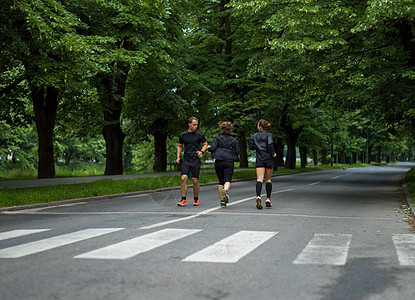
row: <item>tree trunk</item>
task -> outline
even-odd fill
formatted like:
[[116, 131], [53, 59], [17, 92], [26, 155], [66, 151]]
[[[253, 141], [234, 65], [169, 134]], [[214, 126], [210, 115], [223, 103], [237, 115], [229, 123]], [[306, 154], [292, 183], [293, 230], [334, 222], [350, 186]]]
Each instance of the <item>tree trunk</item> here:
[[318, 159], [317, 150], [315, 149], [313, 149], [313, 160], [314, 166], [317, 166], [318, 164]]
[[321, 155], [322, 165], [328, 165], [329, 163], [327, 159], [327, 150], [326, 148], [322, 148], [321, 151]]
[[307, 164], [307, 147], [303, 146], [302, 145], [299, 149], [300, 153], [301, 164], [301, 168], [305, 168]]
[[68, 166], [72, 157], [72, 156], [74, 152], [74, 150], [67, 150], [69, 151], [64, 154], [65, 161], [65, 165]]
[[376, 148], [377, 148], [376, 156], [375, 160], [377, 163], [381, 163], [381, 146], [377, 146]]
[[153, 172], [165, 172], [167, 165], [167, 134], [164, 129], [168, 127], [165, 121], [157, 120], [152, 128], [155, 128], [154, 133], [154, 142], [155, 156], [153, 168]]
[[277, 169], [277, 167], [284, 167], [284, 149], [283, 138], [277, 138], [277, 142], [275, 145], [275, 151], [277, 155], [275, 159], [275, 169]]
[[294, 130], [291, 125], [287, 125], [283, 128], [285, 129], [286, 137], [287, 151], [287, 155], [285, 164], [285, 168], [288, 169], [295, 169], [296, 165], [296, 144], [303, 127], [297, 128], [299, 129]]
[[341, 152], [341, 164], [346, 164], [346, 152], [344, 148], [343, 148]]
[[245, 134], [244, 132], [240, 132], [237, 137], [240, 150], [240, 168], [248, 168], [248, 167], [247, 146]]
[[56, 118], [58, 103], [58, 90], [53, 87], [50, 86], [46, 87], [32, 87], [31, 96], [33, 103], [36, 124], [38, 136], [38, 178], [53, 178], [55, 175], [55, 166], [53, 148], [53, 134]]
[[219, 22], [219, 26], [221, 34], [221, 38], [225, 41], [225, 54], [229, 56], [232, 52], [232, 35], [229, 17], [228, 13], [224, 14], [223, 12], [225, 12], [228, 8], [225, 6], [231, 1], [229, 0], [221, 0], [220, 3], [220, 10], [221, 14]]
[[105, 175], [119, 175], [123, 174], [123, 146], [125, 135], [121, 128], [121, 122], [120, 118], [123, 104], [123, 100], [128, 69], [126, 67], [123, 71], [120, 66], [118, 69], [119, 74], [114, 76], [105, 74], [98, 75], [98, 91], [100, 96], [100, 100], [104, 113], [104, 125], [102, 131], [106, 144], [106, 162]]

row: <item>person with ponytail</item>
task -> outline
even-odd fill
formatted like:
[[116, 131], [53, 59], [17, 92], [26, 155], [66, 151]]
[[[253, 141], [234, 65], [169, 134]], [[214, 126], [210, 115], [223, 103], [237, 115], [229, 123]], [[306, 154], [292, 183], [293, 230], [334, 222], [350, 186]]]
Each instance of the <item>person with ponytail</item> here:
[[226, 122], [219, 122], [220, 135], [216, 136], [211, 146], [209, 146], [207, 150], [211, 152], [215, 159], [215, 170], [218, 178], [219, 184], [218, 188], [221, 206], [224, 208], [230, 200], [228, 193], [230, 188], [232, 178], [234, 171], [234, 162], [238, 162], [239, 160], [240, 149], [236, 140], [231, 134], [233, 130], [233, 124], [228, 121]]
[[272, 207], [270, 199], [271, 199], [272, 185], [271, 178], [274, 167], [274, 159], [276, 155], [274, 148], [274, 143], [272, 134], [269, 132], [271, 125], [270, 123], [263, 119], [258, 121], [257, 127], [258, 131], [251, 136], [248, 143], [249, 149], [256, 150], [256, 172], [257, 176], [256, 189], [256, 205], [257, 209], [262, 209], [262, 201], [261, 194], [263, 181], [265, 174], [266, 186], [266, 190], [267, 198], [265, 204], [268, 209]]

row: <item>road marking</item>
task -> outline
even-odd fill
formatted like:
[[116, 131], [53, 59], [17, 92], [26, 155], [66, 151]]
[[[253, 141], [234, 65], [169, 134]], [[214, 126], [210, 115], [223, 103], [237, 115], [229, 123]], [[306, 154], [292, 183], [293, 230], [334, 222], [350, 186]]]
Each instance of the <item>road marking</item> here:
[[310, 186], [319, 184], [320, 183], [322, 182], [320, 181], [318, 182], [316, 182], [309, 184]]
[[241, 231], [222, 240], [183, 259], [183, 261], [190, 262], [200, 262], [223, 263], [236, 263], [243, 257], [277, 234], [279, 232], [253, 231]]
[[[196, 218], [202, 215], [206, 215], [217, 210], [223, 209], [219, 206], [216, 207], [212, 208], [211, 208], [198, 213], [193, 215], [182, 218], [167, 221], [158, 223], [151, 225], [141, 227], [140, 229], [152, 229], [170, 224], [188, 220]], [[230, 202], [228, 205], [229, 206], [235, 205], [249, 200], [254, 200], [254, 197], [250, 197], [239, 200]], [[287, 189], [285, 190], [278, 191], [271, 193], [274, 194], [281, 193], [291, 191], [294, 189]]]
[[330, 179], [336, 179], [340, 177], [341, 176], [336, 176], [332, 178]]
[[75, 232], [58, 236], [45, 239], [16, 246], [7, 248], [0, 250], [0, 258], [17, 258], [51, 249], [66, 245], [102, 235], [117, 231], [124, 229], [125, 228], [100, 228], [96, 229], [88, 229]]
[[51, 230], [49, 229], [29, 229], [25, 230], [14, 230], [0, 233], [0, 240], [4, 240], [8, 239], [32, 234], [36, 233]]
[[415, 235], [413, 234], [393, 234], [392, 237], [397, 253], [398, 258], [400, 265], [405, 266], [415, 266]]
[[75, 202], [77, 203], [61, 204], [57, 204], [45, 207], [35, 208], [26, 209], [22, 210], [8, 211], [4, 211], [0, 212], [0, 213], [7, 214], [24, 214], [29, 213], [27, 214], [40, 212], [40, 211], [49, 209], [54, 208], [68, 207], [78, 205], [85, 204], [89, 202]]
[[104, 259], [127, 259], [177, 240], [201, 231], [198, 229], [164, 229], [159, 231], [125, 241], [76, 256], [75, 258]]
[[121, 197], [116, 198], [118, 199], [122, 199], [131, 198], [144, 197], [150, 195], [148, 194], [136, 194], [138, 195], [133, 195]]
[[314, 238], [313, 238], [293, 262], [295, 264], [312, 264], [335, 265], [344, 265], [347, 259], [349, 247], [352, 235], [348, 234], [315, 234]]

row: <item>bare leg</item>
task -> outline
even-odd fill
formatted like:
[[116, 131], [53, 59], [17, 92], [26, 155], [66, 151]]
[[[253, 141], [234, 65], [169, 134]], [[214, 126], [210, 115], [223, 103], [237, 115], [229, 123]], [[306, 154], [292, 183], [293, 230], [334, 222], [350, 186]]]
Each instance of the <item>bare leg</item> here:
[[224, 186], [223, 185], [219, 185], [218, 188], [218, 189], [219, 194], [221, 202], [223, 198], [222, 192], [222, 189], [224, 189]]
[[266, 181], [267, 182], [271, 182], [271, 178], [273, 171], [273, 169], [266, 169], [265, 173]]
[[256, 168], [257, 177], [257, 181], [263, 182], [264, 178], [265, 170], [265, 168]]
[[199, 182], [198, 178], [192, 178], [193, 183], [193, 187], [194, 197], [198, 197], [200, 186], [199, 187]]
[[188, 176], [186, 175], [182, 175], [181, 178], [181, 193], [182, 197], [186, 197], [187, 191], [187, 182]]
[[224, 187], [223, 185], [224, 189], [226, 189], [228, 191], [229, 191], [231, 184], [230, 182], [225, 182]]

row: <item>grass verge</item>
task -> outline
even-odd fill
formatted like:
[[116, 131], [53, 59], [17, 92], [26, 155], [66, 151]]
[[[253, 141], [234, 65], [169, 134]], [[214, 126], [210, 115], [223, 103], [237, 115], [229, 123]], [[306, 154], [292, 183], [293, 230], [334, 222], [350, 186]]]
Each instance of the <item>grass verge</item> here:
[[411, 202], [413, 203], [415, 202], [414, 198], [415, 192], [415, 168], [413, 168], [405, 174], [405, 182], [409, 191], [411, 195]]
[[[0, 207], [6, 207], [42, 203], [79, 198], [117, 194], [138, 191], [153, 190], [166, 187], [176, 187], [180, 185], [180, 176], [174, 175], [164, 175], [159, 177], [116, 180], [106, 179], [88, 183], [65, 185], [48, 186], [31, 188], [15, 189], [0, 189]], [[351, 167], [348, 165], [334, 165], [333, 167], [327, 166], [300, 168], [291, 170], [282, 168], [273, 174], [300, 172], [313, 171], [336, 168]], [[255, 178], [256, 174], [255, 169], [249, 170], [236, 170], [232, 179], [240, 179]], [[206, 183], [217, 182], [216, 174], [212, 173], [201, 173], [199, 180], [200, 183]], [[355, 167], [361, 165], [352, 165]], [[191, 184], [191, 178], [188, 183]]]

